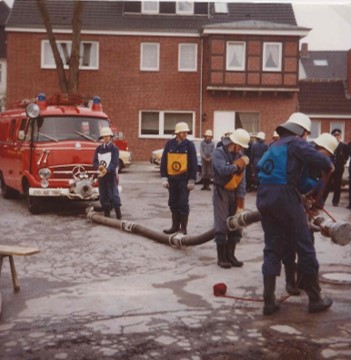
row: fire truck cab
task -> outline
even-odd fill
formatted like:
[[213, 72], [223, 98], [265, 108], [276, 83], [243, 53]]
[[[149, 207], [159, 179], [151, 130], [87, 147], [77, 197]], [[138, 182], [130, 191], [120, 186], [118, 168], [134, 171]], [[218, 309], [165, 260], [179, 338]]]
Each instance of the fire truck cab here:
[[23, 193], [26, 197], [28, 208], [31, 213], [38, 213], [42, 211], [42, 205], [50, 198], [63, 197], [74, 200], [97, 200], [99, 196], [96, 178], [96, 171], [92, 166], [93, 155], [96, 148], [101, 128], [110, 126], [110, 122], [107, 116], [102, 110], [101, 98], [96, 97], [90, 102], [90, 106], [84, 106], [84, 100], [81, 96], [57, 95], [47, 99], [44, 94], [39, 94], [35, 101], [23, 103], [18, 107], [0, 114], [0, 179], [3, 198], [11, 198]]

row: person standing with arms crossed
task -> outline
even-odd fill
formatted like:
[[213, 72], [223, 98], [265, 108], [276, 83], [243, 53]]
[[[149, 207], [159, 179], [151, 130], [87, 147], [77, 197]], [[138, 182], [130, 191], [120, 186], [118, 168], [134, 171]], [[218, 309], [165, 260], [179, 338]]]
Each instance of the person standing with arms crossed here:
[[167, 142], [162, 155], [161, 160], [160, 170], [162, 186], [169, 190], [169, 197], [168, 204], [172, 214], [172, 224], [171, 228], [163, 230], [164, 234], [171, 234], [180, 231], [184, 234], [187, 234], [188, 217], [190, 212], [189, 201], [189, 192], [195, 188], [195, 184], [197, 169], [197, 158], [195, 146], [191, 141], [187, 139], [187, 135], [190, 130], [187, 123], [183, 122], [178, 122], [175, 127], [175, 137]]
[[213, 134], [212, 130], [206, 130], [204, 137], [200, 144], [200, 151], [202, 166], [202, 178], [203, 186], [200, 190], [211, 190], [210, 188], [210, 184], [212, 176], [212, 154], [214, 150], [215, 146], [213, 141], [212, 140]]

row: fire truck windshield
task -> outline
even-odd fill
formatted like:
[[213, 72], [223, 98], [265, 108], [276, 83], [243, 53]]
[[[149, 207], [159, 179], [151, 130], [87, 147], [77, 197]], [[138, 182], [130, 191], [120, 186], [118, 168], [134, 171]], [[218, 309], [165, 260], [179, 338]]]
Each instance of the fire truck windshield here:
[[101, 128], [109, 126], [109, 121], [106, 119], [86, 117], [63, 116], [61, 117], [42, 117], [34, 120], [34, 125], [33, 140], [36, 142], [40, 142], [55, 141], [55, 142], [67, 140], [84, 140], [96, 142], [98, 140]]

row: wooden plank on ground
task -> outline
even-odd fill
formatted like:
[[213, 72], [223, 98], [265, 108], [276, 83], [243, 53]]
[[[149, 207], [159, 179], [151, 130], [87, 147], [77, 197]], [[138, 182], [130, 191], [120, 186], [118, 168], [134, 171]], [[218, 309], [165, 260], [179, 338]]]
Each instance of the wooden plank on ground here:
[[36, 254], [40, 252], [41, 251], [37, 248], [30, 248], [18, 246], [14, 246], [2, 245], [0, 243], [0, 255], [7, 256], [13, 255], [20, 256], [24, 256]]

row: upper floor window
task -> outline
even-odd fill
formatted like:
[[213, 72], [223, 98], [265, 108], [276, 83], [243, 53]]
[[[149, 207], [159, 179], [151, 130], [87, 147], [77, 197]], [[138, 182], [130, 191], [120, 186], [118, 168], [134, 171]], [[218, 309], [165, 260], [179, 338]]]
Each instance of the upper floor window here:
[[147, 14], [158, 14], [159, 12], [159, 2], [157, 1], [143, 1], [141, 4], [142, 8], [142, 10], [141, 8], [142, 13]]
[[159, 71], [159, 60], [160, 44], [158, 43], [143, 43], [142, 42], [141, 47], [140, 69], [143, 71]]
[[309, 136], [309, 140], [317, 138], [320, 135], [321, 131], [321, 122], [317, 120], [312, 120], [311, 123], [311, 131]]
[[[99, 49], [98, 42], [92, 42], [82, 41], [80, 44], [80, 69], [98, 69], [98, 60], [99, 56], [98, 55]], [[54, 58], [49, 41], [43, 40], [41, 48], [41, 67], [45, 69], [52, 69], [56, 68], [56, 66]], [[57, 41], [57, 46], [62, 60], [65, 68], [69, 68], [68, 64], [70, 57], [71, 53], [72, 41]]]
[[240, 71], [245, 70], [246, 47], [246, 46], [245, 42], [227, 42], [226, 63], [226, 70]]
[[182, 71], [187, 72], [197, 71], [197, 44], [186, 44], [182, 43], [184, 44], [179, 44], [178, 61], [178, 71]]
[[277, 43], [267, 42], [263, 44], [263, 71], [281, 71], [282, 69], [282, 43]]
[[193, 15], [194, 13], [194, 2], [188, 1], [177, 1], [176, 4], [176, 13], [182, 15]]

